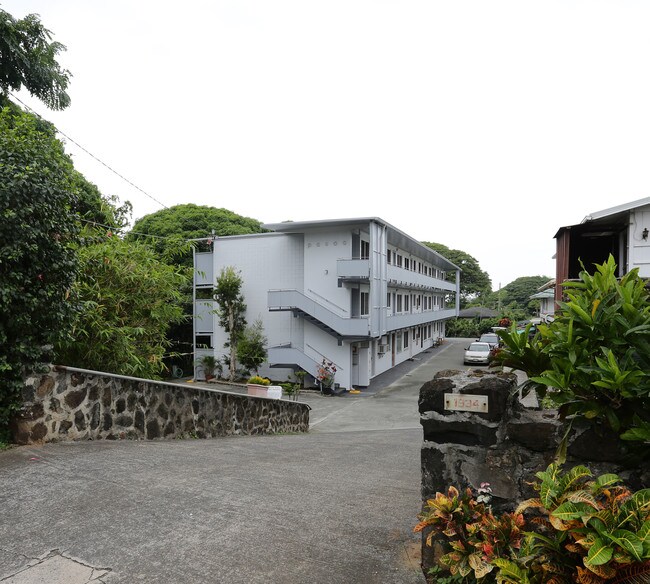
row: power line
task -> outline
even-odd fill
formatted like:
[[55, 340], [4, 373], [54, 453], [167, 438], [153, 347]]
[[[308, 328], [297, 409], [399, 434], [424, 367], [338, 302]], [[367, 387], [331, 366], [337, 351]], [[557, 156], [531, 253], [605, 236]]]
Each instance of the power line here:
[[9, 95], [38, 117], [43, 120], [51, 124], [56, 130], [60, 134], [109, 170], [134, 188], [166, 209], [168, 208], [167, 206], [115, 170], [62, 131], [56, 125], [42, 117], [39, 113], [19, 99], [16, 95], [10, 92]]
[[132, 234], [161, 239], [172, 239], [176, 236], [162, 236], [144, 233], [104, 224], [91, 220], [86, 219], [79, 217], [78, 220], [82, 222], [105, 228], [111, 231], [116, 232], [122, 232], [126, 234]]

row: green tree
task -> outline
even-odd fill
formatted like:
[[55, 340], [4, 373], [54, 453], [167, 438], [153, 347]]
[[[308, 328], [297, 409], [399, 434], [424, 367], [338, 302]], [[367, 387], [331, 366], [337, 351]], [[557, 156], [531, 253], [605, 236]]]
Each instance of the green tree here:
[[548, 282], [550, 278], [546, 276], [539, 275], [535, 276], [524, 276], [516, 279], [505, 286], [499, 291], [495, 291], [484, 298], [485, 304], [495, 309], [499, 307], [507, 314], [517, 320], [535, 315], [539, 308], [539, 300], [530, 300], [530, 296], [534, 294], [544, 284]]
[[19, 407], [25, 373], [48, 356], [48, 349], [67, 329], [74, 307], [66, 300], [75, 277], [77, 268], [73, 246], [78, 226], [71, 218], [75, 201], [74, 169], [61, 144], [34, 116], [7, 107], [0, 110], [0, 440], [8, 438], [8, 424], [13, 411]]
[[58, 361], [67, 365], [146, 378], [158, 378], [165, 369], [163, 359], [170, 344], [166, 337], [170, 325], [183, 319], [181, 287], [187, 283], [190, 275], [160, 261], [149, 248], [137, 242], [126, 242], [105, 229], [87, 228], [83, 231], [82, 243], [77, 250], [81, 270], [73, 290], [73, 298], [80, 308], [69, 335], [57, 342], [56, 351]]
[[267, 358], [267, 339], [264, 334], [262, 319], [258, 318], [251, 326], [246, 327], [239, 340], [237, 346], [237, 359], [242, 366], [249, 371], [254, 371], [256, 375], [260, 366]]
[[62, 110], [69, 106], [71, 100], [66, 92], [71, 72], [61, 68], [56, 59], [58, 54], [66, 49], [61, 43], [51, 40], [51, 33], [41, 23], [38, 15], [31, 14], [18, 21], [5, 11], [0, 9], [0, 91], [5, 98], [10, 90], [17, 91], [24, 87], [32, 95], [41, 100], [49, 109]]
[[228, 335], [228, 340], [226, 344], [230, 351], [229, 362], [229, 377], [231, 381], [235, 379], [237, 350], [238, 342], [246, 327], [247, 322], [245, 318], [246, 306], [241, 290], [243, 282], [240, 276], [231, 265], [222, 269], [216, 283], [214, 290], [214, 297], [218, 306], [216, 310], [220, 325]]
[[[489, 275], [485, 271], [481, 269], [477, 260], [469, 254], [463, 251], [449, 248], [442, 244], [424, 241], [423, 244], [437, 252], [456, 265], [462, 270], [460, 281], [461, 308], [471, 301], [478, 301], [491, 292], [491, 281]], [[455, 278], [455, 274], [450, 274], [448, 278]]]
[[264, 232], [259, 221], [239, 215], [226, 209], [190, 204], [181, 204], [142, 217], [134, 223], [132, 231], [128, 236], [129, 239], [142, 241], [153, 247], [162, 260], [192, 267], [192, 249], [182, 245], [188, 240], [209, 237], [213, 232], [217, 236], [239, 235]]
[[[193, 268], [192, 246], [186, 241], [208, 237], [214, 230], [215, 235], [222, 236], [258, 233], [264, 231], [257, 220], [244, 217], [226, 209], [190, 204], [181, 204], [144, 216], [135, 222], [132, 230], [127, 236], [128, 241], [139, 241], [153, 248], [160, 259], [170, 264]], [[191, 286], [183, 290], [185, 295], [184, 310], [189, 319], [172, 327], [168, 335], [181, 354], [173, 359], [174, 363], [185, 370], [192, 370], [192, 359], [186, 355], [193, 343], [193, 328], [191, 318], [193, 312]], [[195, 243], [197, 250], [208, 250], [208, 245]]]

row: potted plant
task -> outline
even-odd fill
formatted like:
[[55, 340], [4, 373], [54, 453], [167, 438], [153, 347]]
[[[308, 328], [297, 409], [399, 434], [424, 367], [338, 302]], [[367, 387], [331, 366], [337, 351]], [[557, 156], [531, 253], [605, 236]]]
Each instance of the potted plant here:
[[331, 395], [335, 376], [337, 369], [333, 362], [323, 358], [321, 365], [318, 367], [317, 376], [321, 391], [325, 395]]
[[215, 377], [214, 373], [217, 366], [217, 362], [216, 358], [212, 355], [205, 355], [199, 359], [199, 364], [203, 370], [206, 381], [209, 381]]
[[268, 386], [272, 383], [269, 379], [256, 375], [249, 378], [247, 382], [247, 391], [249, 396], [266, 397], [267, 395]]

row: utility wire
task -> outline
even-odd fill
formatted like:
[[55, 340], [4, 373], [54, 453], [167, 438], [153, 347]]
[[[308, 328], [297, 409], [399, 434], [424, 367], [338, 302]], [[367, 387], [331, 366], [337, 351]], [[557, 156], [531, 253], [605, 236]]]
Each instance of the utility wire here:
[[110, 171], [140, 192], [166, 209], [168, 208], [167, 206], [115, 170], [62, 131], [56, 125], [42, 117], [40, 114], [21, 100], [13, 93], [9, 92], [9, 95], [38, 117], [43, 120], [51, 124], [56, 130], [59, 133], [83, 151], [105, 167]]
[[107, 225], [91, 220], [86, 219], [79, 217], [78, 220], [82, 222], [101, 227], [103, 227], [113, 232], [122, 232], [128, 234], [133, 234], [148, 237], [162, 239], [172, 239], [176, 236], [162, 236], [138, 232], [118, 227]]

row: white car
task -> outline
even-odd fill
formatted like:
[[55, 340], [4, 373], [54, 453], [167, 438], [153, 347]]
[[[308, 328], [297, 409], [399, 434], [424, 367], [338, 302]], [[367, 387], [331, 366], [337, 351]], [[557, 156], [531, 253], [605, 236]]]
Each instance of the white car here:
[[465, 351], [464, 358], [464, 364], [488, 364], [491, 347], [489, 343], [485, 342], [472, 342]]

